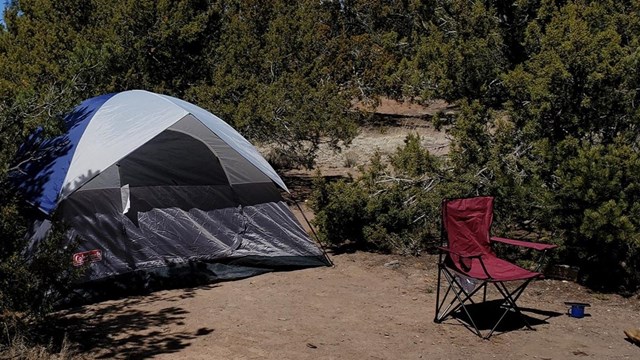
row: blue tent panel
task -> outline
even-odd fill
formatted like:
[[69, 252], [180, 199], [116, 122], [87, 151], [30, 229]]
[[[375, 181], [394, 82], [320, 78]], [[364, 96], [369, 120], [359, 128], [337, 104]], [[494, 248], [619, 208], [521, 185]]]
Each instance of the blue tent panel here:
[[[63, 183], [79, 141], [91, 119], [101, 106], [116, 93], [103, 95], [86, 100], [73, 110], [65, 119], [66, 133], [52, 139], [43, 141], [41, 145], [35, 145], [39, 148], [36, 156], [39, 160], [30, 162], [24, 170], [25, 174], [17, 179], [18, 185], [29, 201], [47, 214], [51, 214], [57, 205], [58, 197], [62, 189]], [[41, 140], [36, 136], [33, 140], [37, 142]]]

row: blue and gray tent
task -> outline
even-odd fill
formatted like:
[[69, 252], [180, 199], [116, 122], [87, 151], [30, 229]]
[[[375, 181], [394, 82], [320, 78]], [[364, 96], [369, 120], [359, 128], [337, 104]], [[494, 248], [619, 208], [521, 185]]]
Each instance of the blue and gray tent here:
[[250, 143], [229, 125], [204, 109], [176, 98], [139, 90], [100, 96], [86, 100], [65, 118], [66, 132], [57, 138], [36, 142], [38, 156], [24, 166], [17, 178], [18, 187], [30, 203], [37, 207], [41, 216], [34, 227], [30, 245], [33, 249], [50, 228], [52, 214], [59, 217], [69, 226], [68, 237], [80, 240], [80, 247], [73, 259], [76, 265], [88, 264], [87, 280], [96, 280], [139, 271], [155, 271], [196, 262], [206, 263], [213, 277], [223, 279], [248, 276], [273, 269], [328, 265], [324, 254], [309, 237], [283, 200], [280, 190], [289, 191], [279, 175]]

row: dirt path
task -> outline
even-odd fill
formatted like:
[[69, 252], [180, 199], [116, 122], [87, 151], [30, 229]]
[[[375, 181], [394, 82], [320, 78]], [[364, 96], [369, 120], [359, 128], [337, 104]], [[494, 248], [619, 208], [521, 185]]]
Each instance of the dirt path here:
[[[624, 340], [623, 329], [640, 326], [640, 300], [610, 295], [591, 294], [576, 284], [555, 280], [538, 281], [521, 298], [520, 305], [526, 308], [536, 331], [516, 330], [495, 336], [489, 341], [482, 340], [455, 321], [439, 324], [433, 323], [436, 274], [433, 257], [410, 258], [364, 253], [333, 255], [335, 267], [273, 273], [242, 280], [222, 283], [200, 288], [163, 291], [146, 296], [106, 302], [78, 309], [66, 316], [79, 322], [80, 326], [68, 334], [71, 339], [82, 339], [85, 354], [90, 357], [111, 358], [208, 359], [534, 359], [636, 359], [640, 358], [640, 348]], [[587, 318], [576, 319], [565, 316], [567, 299], [591, 302]], [[396, 259], [397, 265], [389, 266]]]

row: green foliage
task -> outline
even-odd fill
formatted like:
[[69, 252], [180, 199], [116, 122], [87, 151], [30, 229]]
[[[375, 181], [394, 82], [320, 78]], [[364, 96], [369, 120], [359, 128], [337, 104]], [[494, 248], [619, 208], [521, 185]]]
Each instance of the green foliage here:
[[583, 274], [587, 283], [593, 285], [610, 284], [614, 286], [620, 286], [619, 290], [632, 289], [640, 283], [640, 275], [636, 269], [640, 269], [640, 217], [640, 153], [632, 146], [619, 137], [614, 143], [607, 145], [591, 145], [585, 142], [577, 145], [576, 155], [558, 167], [555, 173], [557, 177], [557, 193], [555, 199], [557, 203], [549, 225], [566, 230], [565, 239], [565, 257], [585, 269], [606, 269], [605, 272], [587, 271]]
[[65, 234], [64, 228], [53, 228], [47, 238], [38, 244], [35, 252], [30, 258], [26, 258], [21, 248], [10, 251], [2, 248], [3, 260], [0, 264], [0, 312], [5, 313], [16, 312], [21, 313], [23, 321], [41, 321], [68, 292], [81, 274], [81, 269], [75, 269], [70, 266], [73, 251], [77, 246], [69, 242]]
[[54, 231], [32, 258], [27, 260], [23, 255], [25, 243], [23, 239], [30, 221], [24, 203], [18, 200], [12, 191], [7, 176], [16, 169], [15, 154], [18, 147], [35, 128], [40, 126], [46, 134], [56, 134], [59, 130], [61, 116], [79, 100], [84, 89], [83, 80], [88, 65], [85, 56], [80, 49], [85, 45], [78, 38], [73, 25], [76, 18], [84, 16], [79, 5], [48, 2], [20, 1], [7, 9], [5, 21], [8, 28], [0, 33], [0, 186], [0, 257], [0, 312], [17, 311], [38, 319], [50, 309], [50, 305], [65, 285], [69, 277], [70, 256], [61, 244], [61, 231]]
[[28, 338], [32, 335], [29, 330], [45, 322], [49, 313], [53, 310], [55, 304], [65, 296], [82, 273], [82, 268], [72, 268], [71, 259], [77, 244], [69, 241], [65, 234], [65, 227], [56, 222], [47, 237], [37, 244], [34, 253], [27, 258], [24, 251], [27, 244], [25, 234], [31, 223], [31, 218], [25, 215], [32, 211], [10, 191], [8, 184], [2, 183], [0, 194], [0, 324], [4, 334], [0, 337], [0, 350], [17, 338]]
[[456, 169], [462, 171], [468, 171], [468, 166], [471, 166], [478, 170], [486, 166], [491, 155], [490, 152], [492, 139], [489, 130], [493, 117], [488, 108], [476, 101], [471, 104], [462, 101], [460, 111], [450, 132], [453, 136], [451, 160]]
[[[87, 42], [80, 38], [74, 26], [76, 19], [84, 17], [83, 5], [72, 3], [21, 1], [15, 3], [7, 9], [5, 18], [6, 29], [0, 31], [0, 190], [0, 270], [0, 321], [7, 332], [16, 331], [43, 320], [54, 304], [73, 282], [77, 275], [76, 271], [71, 270], [71, 256], [74, 246], [63, 240], [63, 227], [56, 223], [49, 237], [44, 239], [31, 258], [25, 258], [26, 232], [31, 225], [30, 208], [16, 196], [8, 180], [8, 174], [18, 168], [16, 153], [18, 148], [35, 128], [41, 127], [47, 136], [59, 133], [62, 116], [85, 95], [86, 85], [84, 81], [91, 78], [89, 68], [93, 65], [85, 49]], [[14, 334], [6, 333], [0, 342], [9, 341]]]
[[364, 209], [366, 205], [366, 194], [365, 189], [354, 185], [350, 182], [343, 180], [331, 183], [326, 182], [322, 178], [318, 178], [314, 183], [313, 206], [316, 213], [315, 222], [321, 230], [319, 236], [321, 241], [328, 244], [338, 244], [349, 240], [358, 243], [363, 242], [363, 228], [367, 220], [364, 213]]
[[290, 3], [277, 1], [272, 3], [239, 1], [234, 7], [221, 12], [219, 40], [211, 43], [210, 70], [198, 83], [186, 92], [186, 97], [212, 110], [254, 141], [266, 143], [297, 160], [295, 165], [311, 167], [320, 143], [325, 141], [337, 148], [342, 140], [348, 142], [356, 133], [357, 113], [348, 110], [353, 93], [342, 81], [341, 69], [331, 67], [337, 57], [333, 43], [330, 14], [324, 11], [321, 3], [307, 1]]
[[[61, 115], [80, 100], [101, 93], [141, 88], [181, 97], [216, 113], [252, 140], [268, 145], [283, 167], [312, 166], [317, 150], [323, 142], [337, 148], [354, 138], [361, 115], [352, 108], [355, 101], [375, 105], [378, 95], [421, 102], [440, 97], [460, 106], [456, 116], [437, 116], [436, 126], [446, 126], [453, 140], [449, 155], [438, 159], [420, 146], [420, 139], [412, 135], [389, 160], [376, 156], [358, 179], [317, 184], [315, 202], [322, 240], [333, 245], [348, 240], [370, 248], [415, 253], [428, 246], [437, 233], [437, 209], [443, 197], [489, 194], [497, 196], [498, 227], [504, 231], [526, 230], [541, 240], [563, 244], [557, 260], [581, 267], [584, 279], [594, 286], [633, 290], [640, 286], [638, 262], [638, 187], [637, 171], [640, 89], [640, 6], [637, 1], [535, 0], [496, 1], [438, 0], [392, 2], [369, 0], [331, 1], [221, 1], [187, 0], [137, 1], [24, 0], [12, 2], [5, 15], [5, 27], [0, 28], [0, 185], [16, 164], [14, 158], [17, 148], [37, 126], [52, 136], [59, 130]], [[18, 245], [22, 228], [9, 196], [2, 195], [5, 242]], [[616, 273], [613, 281], [596, 276], [603, 266]]]
[[422, 148], [419, 135], [413, 134], [409, 134], [405, 140], [405, 144], [404, 147], [399, 147], [390, 160], [396, 172], [402, 175], [407, 175], [411, 177], [417, 177], [423, 174], [436, 172], [439, 168], [439, 160], [428, 152], [428, 150]]
[[371, 159], [368, 167], [358, 179], [340, 180], [333, 182], [327, 182], [319, 178], [314, 185], [312, 205], [316, 215], [315, 221], [320, 230], [319, 234], [321, 241], [333, 245], [341, 245], [347, 240], [360, 247], [386, 252], [392, 251], [410, 254], [416, 254], [437, 242], [439, 238], [439, 212], [438, 205], [443, 195], [442, 189], [451, 190], [446, 186], [442, 186], [444, 174], [440, 171], [439, 160], [420, 146], [420, 136], [411, 134], [407, 137], [404, 146], [399, 148], [388, 160], [389, 165], [384, 165], [381, 154], [375, 154]]
[[[52, 93], [69, 102], [67, 107], [91, 95], [140, 88], [184, 98], [212, 111], [228, 122], [251, 140], [268, 144], [292, 155], [297, 160], [292, 166], [311, 166], [320, 142], [326, 142], [335, 147], [350, 140], [356, 133], [357, 113], [349, 109], [358, 84], [344, 68], [334, 66], [337, 59], [345, 55], [340, 51], [354, 44], [348, 34], [342, 39], [336, 20], [347, 15], [326, 4], [310, 1], [294, 2], [276, 1], [272, 2], [244, 1], [218, 2], [191, 0], [95, 2], [27, 0], [14, 3], [7, 13], [7, 29], [0, 42], [0, 56], [5, 56], [7, 65], [0, 70], [0, 84], [5, 80], [7, 90], [26, 85], [31, 89], [24, 101]], [[366, 53], [358, 66], [351, 59], [343, 65], [360, 67], [367, 71], [371, 60], [379, 59], [379, 54], [370, 51], [371, 41], [361, 45]], [[28, 130], [50, 121], [41, 116], [30, 123], [29, 129], [23, 129], [21, 124], [12, 132]], [[12, 93], [2, 93], [9, 99], [21, 99]], [[76, 90], [82, 90], [82, 98], [76, 98]], [[11, 155], [16, 149], [3, 146]], [[367, 79], [375, 79], [375, 72], [370, 72]]]
[[499, 18], [493, 1], [434, 0], [422, 2], [415, 6], [416, 15], [416, 39], [414, 47], [415, 55], [406, 65], [410, 78], [406, 86], [410, 86], [409, 94], [427, 99], [436, 97], [451, 100], [463, 98], [478, 99], [495, 102], [500, 100], [496, 85], [500, 75], [507, 67], [507, 50], [504, 39], [505, 35], [500, 29]]
[[[313, 1], [289, 2], [169, 0], [157, 1], [134, 1], [23, 0], [12, 2], [5, 14], [5, 25], [0, 30], [0, 189], [9, 189], [8, 174], [18, 169], [17, 149], [36, 128], [41, 127], [48, 136], [59, 134], [63, 114], [85, 98], [107, 92], [139, 88], [165, 93], [194, 101], [218, 114], [253, 140], [274, 143], [277, 150], [296, 161], [289, 166], [311, 166], [320, 142], [327, 142], [336, 147], [355, 136], [357, 114], [350, 109], [356, 86], [348, 69], [334, 67], [336, 59], [342, 57], [354, 64], [353, 56], [342, 51], [351, 45], [351, 33], [341, 36], [342, 27], [332, 20], [346, 16], [330, 4]], [[61, 224], [55, 224], [51, 237], [37, 246], [36, 254], [28, 261], [23, 257], [25, 231], [30, 224], [28, 210], [9, 190], [0, 194], [0, 313], [7, 311], [23, 313], [30, 319], [40, 319], [73, 276], [68, 267], [73, 244], [63, 243]], [[360, 69], [367, 69], [370, 59], [378, 59], [376, 51], [370, 51], [370, 42], [363, 42], [364, 56], [356, 56]]]
[[[607, 4], [593, 3], [586, 5], [571, 3], [559, 10], [546, 26], [541, 34], [537, 34], [540, 50], [532, 55], [530, 59], [504, 78], [510, 93], [510, 104], [514, 121], [529, 132], [528, 136], [547, 139], [553, 143], [559, 142], [568, 135], [593, 142], [601, 141], [610, 142], [618, 133], [626, 131], [634, 122], [634, 101], [638, 94], [633, 88], [636, 80], [627, 76], [635, 72], [635, 48], [624, 43], [622, 35], [617, 31], [619, 15], [611, 10]], [[607, 124], [603, 126], [604, 118]]]
[[[636, 199], [638, 195], [637, 160], [638, 156], [637, 137], [638, 116], [637, 37], [629, 34], [628, 28], [636, 28], [640, 23], [636, 13], [638, 4], [621, 2], [589, 3], [578, 1], [552, 5], [550, 1], [540, 8], [540, 17], [527, 28], [525, 41], [529, 44], [530, 58], [502, 77], [509, 96], [507, 104], [509, 114], [508, 125], [497, 131], [496, 158], [510, 158], [511, 166], [495, 173], [497, 188], [520, 194], [524, 220], [529, 218], [530, 226], [564, 245], [560, 260], [581, 267], [583, 279], [593, 286], [605, 289], [631, 291], [640, 285], [637, 259], [639, 234], [634, 216]], [[522, 176], [514, 177], [510, 169], [521, 169]], [[519, 178], [518, 182], [510, 183], [509, 178]]]
[[[390, 158], [390, 167], [374, 167], [364, 173], [363, 178], [328, 189], [337, 200], [341, 191], [365, 192], [368, 196], [357, 225], [362, 231], [360, 241], [388, 250], [400, 241], [411, 242], [414, 233], [396, 228], [411, 229], [406, 200], [417, 194], [415, 185], [427, 174], [439, 184], [428, 194], [419, 192], [419, 198], [490, 194], [497, 197], [497, 229], [507, 232], [524, 230], [537, 239], [562, 245], [555, 260], [580, 267], [583, 280], [595, 288], [632, 292], [640, 286], [640, 273], [638, 263], [638, 167], [639, 85], [640, 5], [635, 1], [523, 0], [513, 2], [434, 0], [409, 3], [408, 8], [413, 15], [413, 25], [403, 27], [402, 35], [412, 43], [395, 60], [396, 77], [401, 79], [402, 94], [420, 101], [440, 97], [459, 104], [458, 115], [445, 119], [439, 115], [435, 125], [446, 125], [452, 138], [451, 150], [447, 158], [432, 162], [412, 140]], [[432, 200], [425, 207], [437, 207], [440, 202]], [[400, 174], [410, 180], [402, 184]]]

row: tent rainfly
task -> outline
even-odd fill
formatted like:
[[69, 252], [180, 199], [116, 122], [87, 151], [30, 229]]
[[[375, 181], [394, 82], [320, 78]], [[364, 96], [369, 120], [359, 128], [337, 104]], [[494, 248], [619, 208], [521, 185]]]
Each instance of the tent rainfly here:
[[281, 178], [255, 148], [228, 124], [200, 107], [176, 98], [139, 90], [98, 96], [84, 101], [65, 118], [66, 132], [54, 139], [33, 141], [29, 146], [39, 154], [24, 166], [15, 183], [28, 200], [41, 211], [32, 233], [30, 249], [34, 249], [50, 228], [53, 213], [69, 225], [68, 236], [79, 240], [79, 249], [72, 259], [75, 266], [85, 265], [88, 269], [85, 282], [134, 272], [159, 271], [195, 263], [205, 263], [215, 278], [224, 279], [243, 277], [275, 269], [319, 266], [328, 265], [328, 260], [303, 229], [283, 200], [280, 189], [288, 191]]

